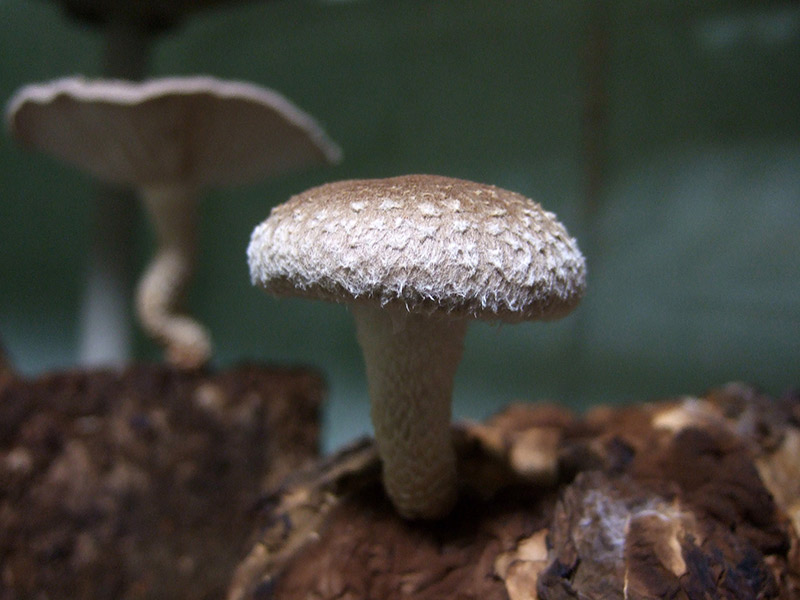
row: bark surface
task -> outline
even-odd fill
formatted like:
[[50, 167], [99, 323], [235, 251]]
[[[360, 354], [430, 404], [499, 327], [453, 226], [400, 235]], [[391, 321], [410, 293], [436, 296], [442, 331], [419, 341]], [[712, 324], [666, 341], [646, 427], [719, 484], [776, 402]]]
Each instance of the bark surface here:
[[0, 599], [195, 599], [223, 597], [235, 566], [247, 552], [246, 540], [253, 526], [254, 508], [259, 497], [296, 469], [311, 463], [318, 453], [318, 409], [325, 389], [321, 378], [310, 371], [244, 366], [216, 373], [203, 371], [181, 372], [159, 365], [140, 365], [121, 371], [103, 370], [56, 373], [33, 380], [0, 376]]
[[460, 494], [456, 508], [447, 518], [435, 523], [408, 522], [398, 517], [381, 489], [377, 452], [367, 440], [289, 479], [277, 492], [265, 498], [249, 555], [239, 566], [228, 592], [228, 600], [298, 599], [362, 600], [367, 599], [599, 600], [616, 599], [797, 599], [800, 592], [800, 395], [770, 398], [745, 385], [732, 384], [698, 397], [621, 407], [599, 407], [581, 418], [549, 405], [514, 405], [484, 424], [466, 425], [453, 430], [458, 454]]

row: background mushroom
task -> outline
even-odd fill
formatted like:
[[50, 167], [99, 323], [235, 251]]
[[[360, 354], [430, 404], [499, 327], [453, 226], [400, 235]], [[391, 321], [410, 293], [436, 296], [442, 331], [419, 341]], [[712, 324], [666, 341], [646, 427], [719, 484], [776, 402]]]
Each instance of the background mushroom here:
[[[129, 299], [132, 291], [133, 273], [130, 248], [133, 236], [129, 225], [137, 208], [134, 191], [100, 182], [93, 201], [89, 252], [86, 279], [81, 301], [80, 320], [79, 359], [85, 365], [125, 363], [130, 357]], [[111, 79], [140, 80], [145, 77], [152, 47], [158, 36], [172, 31], [192, 14], [217, 6], [239, 4], [242, 0], [177, 0], [129, 2], [125, 0], [54, 0], [65, 12], [83, 25], [89, 24], [101, 32], [103, 42], [102, 77]]]
[[449, 432], [451, 392], [469, 318], [508, 322], [562, 317], [576, 306], [585, 290], [585, 263], [576, 243], [552, 214], [521, 195], [492, 186], [438, 176], [414, 175], [386, 179], [343, 181], [314, 188], [273, 209], [269, 218], [255, 229], [247, 252], [252, 281], [272, 294], [301, 296], [348, 303], [355, 318], [358, 339], [364, 353], [377, 447], [382, 460], [385, 489], [400, 513], [406, 518], [437, 518], [447, 513], [457, 496], [456, 463]]
[[255, 85], [204, 77], [162, 78], [141, 83], [68, 78], [21, 88], [10, 101], [7, 113], [8, 125], [14, 137], [24, 144], [43, 150], [109, 183], [132, 185], [138, 189], [155, 225], [159, 250], [141, 281], [137, 293], [137, 310], [144, 329], [166, 347], [168, 360], [176, 365], [189, 368], [204, 364], [210, 356], [209, 336], [199, 323], [176, 312], [195, 261], [196, 193], [203, 187], [246, 182], [317, 163], [338, 161], [341, 153], [313, 119], [276, 92]]

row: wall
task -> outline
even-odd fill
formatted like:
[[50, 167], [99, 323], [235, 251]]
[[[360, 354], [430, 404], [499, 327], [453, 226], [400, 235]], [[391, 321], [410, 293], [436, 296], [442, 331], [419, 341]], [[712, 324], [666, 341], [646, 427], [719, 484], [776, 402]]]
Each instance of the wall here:
[[[327, 415], [327, 446], [333, 447], [369, 428], [363, 371], [350, 317], [344, 308], [299, 300], [273, 300], [250, 286], [244, 253], [251, 229], [290, 195], [327, 180], [427, 171], [492, 183], [529, 195], [557, 214], [580, 242], [590, 268], [589, 291], [580, 309], [562, 322], [496, 327], [478, 323], [470, 328], [455, 393], [456, 417], [482, 418], [512, 400], [554, 398], [574, 408], [670, 394], [695, 393], [732, 379], [749, 380], [776, 394], [800, 382], [800, 107], [800, 8], [796, 3], [584, 2], [533, 3], [526, 0], [435, 2], [426, 1], [292, 2], [247, 2], [203, 12], [158, 38], [148, 65], [151, 76], [200, 73], [251, 81], [277, 89], [319, 119], [346, 154], [342, 164], [235, 189], [211, 190], [202, 199], [201, 258], [188, 306], [213, 330], [219, 367], [243, 360], [314, 364], [325, 372], [332, 390]], [[72, 366], [77, 361], [77, 318], [91, 221], [92, 182], [67, 166], [17, 148], [6, 135], [0, 139], [0, 336], [14, 362], [27, 374]], [[99, 32], [65, 17], [52, 2], [0, 0], [0, 98], [8, 98], [18, 86], [74, 73], [99, 75], [103, 42]], [[151, 241], [149, 226], [139, 214], [132, 251], [137, 271], [144, 267]], [[137, 359], [157, 360], [159, 352], [139, 334], [136, 340]]]

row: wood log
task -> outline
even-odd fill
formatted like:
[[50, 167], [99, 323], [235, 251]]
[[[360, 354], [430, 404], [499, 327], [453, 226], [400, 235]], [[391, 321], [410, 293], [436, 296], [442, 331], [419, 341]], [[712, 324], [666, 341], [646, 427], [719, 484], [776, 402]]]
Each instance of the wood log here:
[[36, 379], [8, 378], [0, 387], [0, 600], [43, 598], [54, 599], [222, 598], [236, 564], [246, 553], [245, 539], [252, 528], [253, 509], [258, 498], [296, 469], [315, 460], [318, 443], [318, 410], [325, 390], [321, 377], [310, 371], [243, 366], [220, 372], [181, 372], [159, 365], [141, 365], [122, 370], [73, 371], [46, 375]]
[[377, 453], [368, 439], [287, 480], [276, 493], [264, 497], [249, 556], [238, 566], [227, 595], [229, 600], [310, 599], [364, 600], [369, 599], [595, 600], [624, 599], [800, 599], [800, 394], [773, 399], [745, 385], [732, 384], [700, 396], [622, 407], [600, 407], [581, 417], [549, 405], [514, 405], [484, 424], [466, 424], [453, 430], [459, 457], [460, 500], [452, 514], [438, 522], [409, 522], [398, 518], [382, 491]]

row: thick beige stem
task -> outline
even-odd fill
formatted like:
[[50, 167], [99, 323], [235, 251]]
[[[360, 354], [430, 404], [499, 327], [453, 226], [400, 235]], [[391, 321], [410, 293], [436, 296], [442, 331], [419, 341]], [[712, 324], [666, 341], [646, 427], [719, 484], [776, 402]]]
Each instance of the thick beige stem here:
[[137, 310], [141, 324], [148, 334], [165, 346], [167, 359], [170, 363], [182, 368], [195, 368], [203, 365], [209, 360], [211, 353], [210, 339], [206, 329], [190, 317], [177, 313], [187, 286], [192, 277], [196, 255], [196, 210], [194, 190], [181, 186], [153, 186], [142, 189], [142, 196], [156, 231], [158, 250], [139, 283], [137, 294]]
[[411, 314], [364, 304], [351, 306], [356, 322], [358, 339], [364, 353], [376, 442], [382, 462], [384, 487], [402, 517], [431, 519], [442, 517], [453, 507], [457, 494], [456, 459], [450, 432], [452, 387], [455, 373], [461, 358], [467, 321]]

